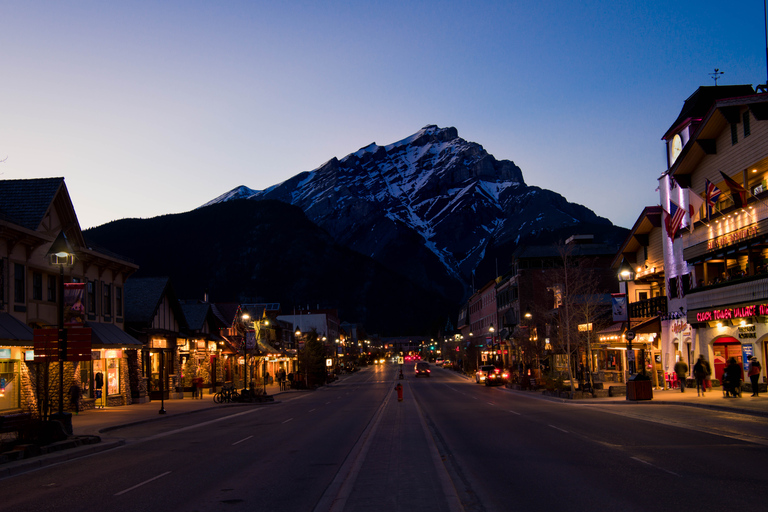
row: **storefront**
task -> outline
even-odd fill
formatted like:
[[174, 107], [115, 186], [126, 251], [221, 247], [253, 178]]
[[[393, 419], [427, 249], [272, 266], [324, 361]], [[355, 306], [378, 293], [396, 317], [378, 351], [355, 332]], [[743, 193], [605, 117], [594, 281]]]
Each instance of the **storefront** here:
[[723, 371], [732, 357], [741, 365], [744, 377], [747, 372], [750, 358], [755, 355], [762, 364], [761, 382], [765, 380], [766, 371], [765, 358], [768, 347], [768, 304], [762, 303], [688, 311], [688, 319], [696, 329], [696, 347], [690, 351], [693, 363], [701, 352], [712, 364], [713, 379], [722, 380]]
[[629, 361], [633, 362], [637, 373], [643, 373], [644, 370], [652, 379], [656, 369], [654, 356], [659, 352], [657, 332], [636, 332], [636, 337], [632, 340], [631, 351], [622, 331], [615, 325], [598, 333], [598, 342], [593, 345], [593, 372], [597, 374], [599, 382], [612, 383], [625, 383], [628, 376]]
[[21, 408], [22, 372], [23, 361], [27, 354], [32, 352], [18, 347], [0, 347], [0, 412], [12, 410]]

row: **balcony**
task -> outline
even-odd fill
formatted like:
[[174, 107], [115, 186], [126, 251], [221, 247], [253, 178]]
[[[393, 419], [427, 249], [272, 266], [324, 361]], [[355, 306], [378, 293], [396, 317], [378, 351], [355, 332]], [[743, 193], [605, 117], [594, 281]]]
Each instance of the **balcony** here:
[[768, 275], [762, 274], [754, 276], [749, 276], [733, 281], [729, 281], [716, 285], [690, 290], [686, 296], [688, 310], [703, 309], [725, 305], [744, 303], [756, 303], [768, 299]]
[[629, 304], [629, 313], [632, 319], [643, 318], [649, 318], [658, 315], [663, 315], [667, 313], [667, 297], [663, 296], [635, 302]]

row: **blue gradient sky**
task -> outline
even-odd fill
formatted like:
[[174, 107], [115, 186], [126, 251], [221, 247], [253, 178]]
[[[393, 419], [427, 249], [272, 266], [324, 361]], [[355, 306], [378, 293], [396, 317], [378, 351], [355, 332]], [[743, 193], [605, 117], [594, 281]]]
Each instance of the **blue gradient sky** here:
[[626, 228], [632, 225], [644, 206], [658, 204], [656, 179], [665, 169], [665, 145], [660, 139], [697, 86], [715, 84], [709, 75], [716, 67], [725, 72], [718, 84], [758, 84], [767, 81], [763, 2], [653, 1], [389, 1], [307, 2], [74, 2], [0, 1], [0, 157], [0, 179], [64, 176], [83, 229], [124, 217], [148, 217], [190, 210], [241, 184], [260, 190], [374, 142], [383, 145], [403, 139], [428, 124], [457, 127], [460, 137], [479, 143], [498, 159], [510, 159], [520, 166], [527, 183], [553, 190]]

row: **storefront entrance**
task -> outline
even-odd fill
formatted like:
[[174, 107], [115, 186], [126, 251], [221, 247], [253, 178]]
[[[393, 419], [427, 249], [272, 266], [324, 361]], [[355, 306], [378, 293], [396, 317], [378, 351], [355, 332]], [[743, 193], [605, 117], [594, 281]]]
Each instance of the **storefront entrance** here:
[[740, 342], [734, 338], [730, 337], [718, 338], [713, 345], [714, 361], [714, 373], [716, 379], [722, 381], [723, 373], [729, 359], [733, 356], [741, 366], [742, 364], [742, 346]]

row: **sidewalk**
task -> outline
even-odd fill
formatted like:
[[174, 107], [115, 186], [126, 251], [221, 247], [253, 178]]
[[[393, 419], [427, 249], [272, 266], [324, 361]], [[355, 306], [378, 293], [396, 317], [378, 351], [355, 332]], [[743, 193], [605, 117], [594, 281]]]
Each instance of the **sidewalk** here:
[[[156, 400], [141, 404], [87, 410], [72, 416], [73, 432], [74, 436], [83, 435], [100, 435], [125, 426], [160, 420], [166, 417], [195, 413], [199, 411], [213, 408], [264, 405], [273, 404], [274, 402], [214, 403], [213, 394], [206, 390], [202, 399], [195, 399], [191, 397], [191, 393], [185, 393], [184, 399]], [[299, 393], [299, 390], [292, 390], [280, 391], [277, 383], [266, 386], [266, 394], [275, 398], [276, 402], [285, 394]], [[161, 406], [165, 411], [164, 415], [160, 413]]]
[[[567, 403], [571, 402], [580, 404], [589, 403], [600, 404], [675, 405], [705, 408], [741, 414], [768, 417], [768, 393], [764, 393], [757, 397], [750, 397], [749, 393], [745, 393], [739, 398], [724, 398], [722, 388], [715, 388], [710, 391], [706, 392], [704, 396], [697, 396], [697, 392], [695, 388], [684, 390], [686, 391], [654, 389], [652, 400], [629, 401], [625, 396], [593, 398], [574, 400], [551, 397], [544, 397]], [[527, 394], [534, 393], [541, 396], [539, 391], [513, 391], [517, 393]]]

